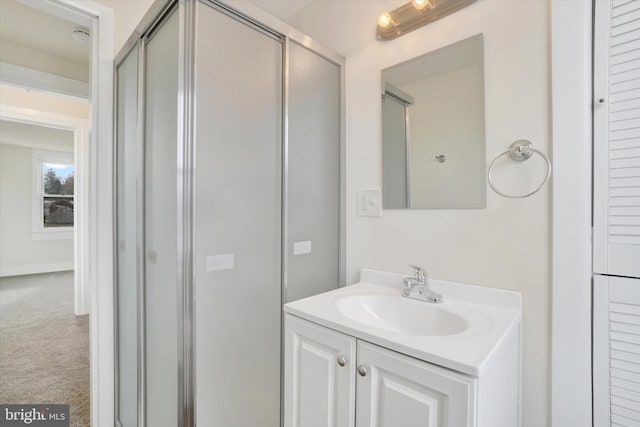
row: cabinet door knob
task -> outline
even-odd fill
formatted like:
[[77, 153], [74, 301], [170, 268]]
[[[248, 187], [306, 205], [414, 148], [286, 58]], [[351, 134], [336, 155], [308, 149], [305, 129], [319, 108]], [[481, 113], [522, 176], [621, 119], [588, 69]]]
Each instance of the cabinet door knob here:
[[357, 369], [359, 375], [363, 377], [367, 375], [367, 369], [364, 365], [360, 365]]
[[337, 362], [339, 366], [344, 367], [346, 364], [346, 358], [344, 356], [340, 356], [337, 358]]

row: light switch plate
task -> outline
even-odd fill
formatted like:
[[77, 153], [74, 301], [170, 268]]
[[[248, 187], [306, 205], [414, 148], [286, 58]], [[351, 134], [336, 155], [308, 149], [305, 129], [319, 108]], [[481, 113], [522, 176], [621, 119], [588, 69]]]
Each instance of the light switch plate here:
[[370, 189], [359, 189], [358, 191], [357, 210], [358, 216], [381, 217], [382, 206], [381, 205], [381, 189], [377, 188]]

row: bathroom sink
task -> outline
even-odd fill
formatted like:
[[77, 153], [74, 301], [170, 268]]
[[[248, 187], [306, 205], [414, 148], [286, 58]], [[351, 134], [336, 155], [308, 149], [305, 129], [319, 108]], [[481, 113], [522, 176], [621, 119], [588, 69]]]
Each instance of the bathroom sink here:
[[360, 277], [360, 282], [310, 297], [287, 303], [284, 307], [286, 314], [298, 317], [363, 341], [381, 346], [421, 360], [474, 376], [479, 376], [492, 366], [490, 360], [505, 339], [519, 339], [520, 335], [522, 306], [521, 295], [517, 292], [429, 278], [430, 289], [443, 296], [443, 303], [434, 303], [403, 297], [402, 293], [405, 288], [405, 275], [362, 269]]
[[414, 300], [398, 296], [382, 295], [350, 295], [338, 298], [335, 302], [336, 307], [341, 314], [354, 321], [369, 327], [391, 332], [425, 336], [438, 336], [459, 334], [467, 329], [468, 323], [461, 317], [446, 310], [443, 305]]

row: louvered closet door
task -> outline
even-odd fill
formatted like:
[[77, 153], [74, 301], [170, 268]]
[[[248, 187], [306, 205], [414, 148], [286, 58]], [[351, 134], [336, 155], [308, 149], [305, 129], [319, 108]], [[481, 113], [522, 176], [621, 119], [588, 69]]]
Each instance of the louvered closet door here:
[[594, 427], [623, 426], [640, 426], [640, 279], [599, 276], [595, 276], [594, 287]]
[[594, 89], [595, 104], [594, 112], [594, 273], [640, 277], [640, 0], [619, 0], [614, 1], [596, 1], [595, 34]]

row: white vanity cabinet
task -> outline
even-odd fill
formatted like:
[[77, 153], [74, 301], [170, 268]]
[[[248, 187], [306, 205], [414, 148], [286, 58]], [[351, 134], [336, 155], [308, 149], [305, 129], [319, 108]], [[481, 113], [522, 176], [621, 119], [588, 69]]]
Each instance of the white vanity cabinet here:
[[356, 339], [352, 337], [287, 314], [285, 320], [285, 351], [284, 426], [289, 427], [354, 427], [355, 394]]
[[521, 296], [516, 292], [432, 279], [428, 282], [432, 290], [443, 295], [444, 301], [437, 304], [402, 297], [404, 275], [362, 269], [360, 283], [285, 304], [284, 337], [284, 427], [517, 427], [521, 425]]
[[287, 314], [285, 320], [285, 427], [475, 427], [476, 378], [433, 365]]
[[475, 413], [476, 379], [471, 377], [418, 360], [367, 342], [358, 340], [357, 347], [357, 370], [356, 427], [470, 427], [475, 426]]

